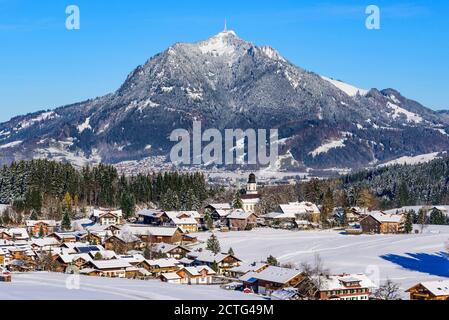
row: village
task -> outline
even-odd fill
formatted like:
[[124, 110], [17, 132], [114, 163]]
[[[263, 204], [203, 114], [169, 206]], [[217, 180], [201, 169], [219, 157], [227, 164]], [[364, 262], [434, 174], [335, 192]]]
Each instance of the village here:
[[[427, 281], [416, 283], [400, 294], [396, 285], [389, 281], [378, 283], [363, 269], [356, 273], [344, 272], [333, 275], [323, 266], [319, 256], [315, 255], [313, 264], [299, 266], [280, 262], [275, 252], [268, 256], [259, 256], [258, 260], [249, 261], [240, 257], [238, 247], [224, 248], [219, 239], [231, 233], [237, 237], [239, 233], [250, 235], [260, 230], [280, 230], [294, 234], [318, 233], [322, 227], [320, 207], [310, 202], [296, 202], [281, 204], [278, 211], [259, 216], [254, 211], [260, 200], [256, 176], [252, 173], [237, 203], [210, 203], [199, 211], [168, 211], [152, 208], [138, 210], [135, 216], [126, 219], [121, 208], [90, 208], [85, 217], [70, 221], [70, 227], [63, 228], [64, 221], [42, 220], [31, 217], [19, 225], [0, 225], [0, 282], [5, 282], [1, 288], [6, 291], [8, 283], [14, 283], [16, 275], [26, 273], [47, 272], [94, 277], [131, 279], [180, 285], [180, 290], [189, 290], [189, 286], [219, 286], [222, 290], [242, 292], [250, 296], [276, 300], [350, 300], [397, 299], [405, 293], [411, 300], [449, 300], [449, 280]], [[449, 207], [441, 206], [417, 206], [400, 208], [383, 212], [354, 207], [344, 213], [340, 208], [335, 208], [330, 218], [335, 225], [333, 230], [353, 239], [365, 235], [389, 236], [422, 232], [424, 227], [409, 219], [411, 210], [427, 216], [436, 210], [447, 216]]]

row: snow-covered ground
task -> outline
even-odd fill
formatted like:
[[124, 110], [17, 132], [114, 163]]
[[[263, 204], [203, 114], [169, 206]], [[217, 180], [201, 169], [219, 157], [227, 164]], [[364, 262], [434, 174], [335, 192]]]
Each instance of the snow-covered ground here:
[[[443, 226], [428, 226], [423, 234], [401, 235], [366, 235], [356, 236], [344, 235], [337, 231], [291, 231], [268, 229], [259, 229], [247, 232], [216, 233], [221, 243], [222, 251], [227, 251], [229, 247], [232, 247], [237, 256], [248, 262], [264, 260], [269, 255], [276, 256], [281, 263], [293, 262], [299, 267], [303, 262], [314, 263], [315, 254], [319, 254], [325, 266], [333, 273], [365, 273], [378, 283], [388, 278], [400, 284], [402, 291], [421, 281], [435, 280], [449, 277], [449, 259], [441, 253], [445, 250], [445, 244], [449, 239], [449, 227]], [[211, 234], [201, 233], [197, 235], [202, 240], [206, 240]], [[403, 293], [405, 299], [407, 294]]]
[[188, 286], [163, 283], [156, 280], [147, 281], [80, 276], [79, 289], [68, 289], [74, 287], [75, 282], [67, 275], [56, 273], [25, 273], [21, 274], [13, 274], [13, 281], [9, 283], [0, 282], [0, 300], [88, 300], [92, 299], [97, 300], [215, 300], [249, 300], [260, 299], [259, 297], [235, 291], [228, 291], [221, 289], [217, 286]]

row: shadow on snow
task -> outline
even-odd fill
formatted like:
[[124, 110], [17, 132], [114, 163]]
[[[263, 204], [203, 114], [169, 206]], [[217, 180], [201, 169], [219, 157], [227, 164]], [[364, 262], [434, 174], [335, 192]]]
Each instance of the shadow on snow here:
[[404, 256], [401, 255], [391, 254], [381, 256], [382, 259], [389, 261], [409, 270], [425, 273], [432, 275], [444, 277], [449, 277], [449, 258], [447, 254], [443, 252], [433, 254], [423, 253], [408, 253]]

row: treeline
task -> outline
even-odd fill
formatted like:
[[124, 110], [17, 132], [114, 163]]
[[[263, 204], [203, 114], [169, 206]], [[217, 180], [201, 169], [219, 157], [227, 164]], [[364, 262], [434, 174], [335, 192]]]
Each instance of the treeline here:
[[86, 167], [78, 171], [71, 165], [45, 160], [33, 160], [13, 163], [0, 169], [0, 204], [13, 204], [15, 210], [30, 213], [31, 211], [57, 213], [61, 214], [64, 197], [70, 196], [73, 207], [80, 208], [87, 206], [116, 207], [124, 207], [125, 213], [131, 213], [136, 204], [152, 204], [160, 205], [167, 210], [188, 210], [199, 209], [205, 200], [217, 192], [217, 190], [209, 188], [202, 173], [181, 174], [175, 173], [163, 173], [141, 174], [131, 177], [120, 176], [114, 166], [101, 164], [94, 167]]
[[341, 179], [342, 188], [347, 191], [365, 187], [369, 189], [376, 197], [380, 203], [380, 207], [384, 209], [414, 205], [445, 205], [449, 204], [449, 157], [434, 160], [428, 163], [413, 165], [400, 165], [390, 166], [372, 170], [367, 170], [346, 176]]

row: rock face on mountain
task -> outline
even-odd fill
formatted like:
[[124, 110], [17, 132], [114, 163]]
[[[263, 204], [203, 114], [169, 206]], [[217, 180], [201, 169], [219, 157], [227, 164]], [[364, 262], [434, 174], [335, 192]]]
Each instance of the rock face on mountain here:
[[204, 128], [229, 129], [233, 128], [278, 129], [281, 141], [279, 168], [292, 169], [360, 168], [402, 157], [445, 151], [449, 148], [449, 118], [404, 97], [393, 89], [367, 91], [299, 68], [285, 59], [273, 48], [266, 46], [259, 47], [241, 39], [232, 31], [224, 31], [207, 40], [193, 44], [179, 43], [158, 54], [132, 72], [118, 91], [105, 96], [52, 110], [16, 117], [0, 125], [0, 163], [6, 163], [15, 160], [38, 158], [50, 158], [80, 165], [101, 162], [112, 163], [168, 155], [173, 144], [169, 139], [170, 133], [177, 128], [191, 129], [193, 120], [201, 120]]

